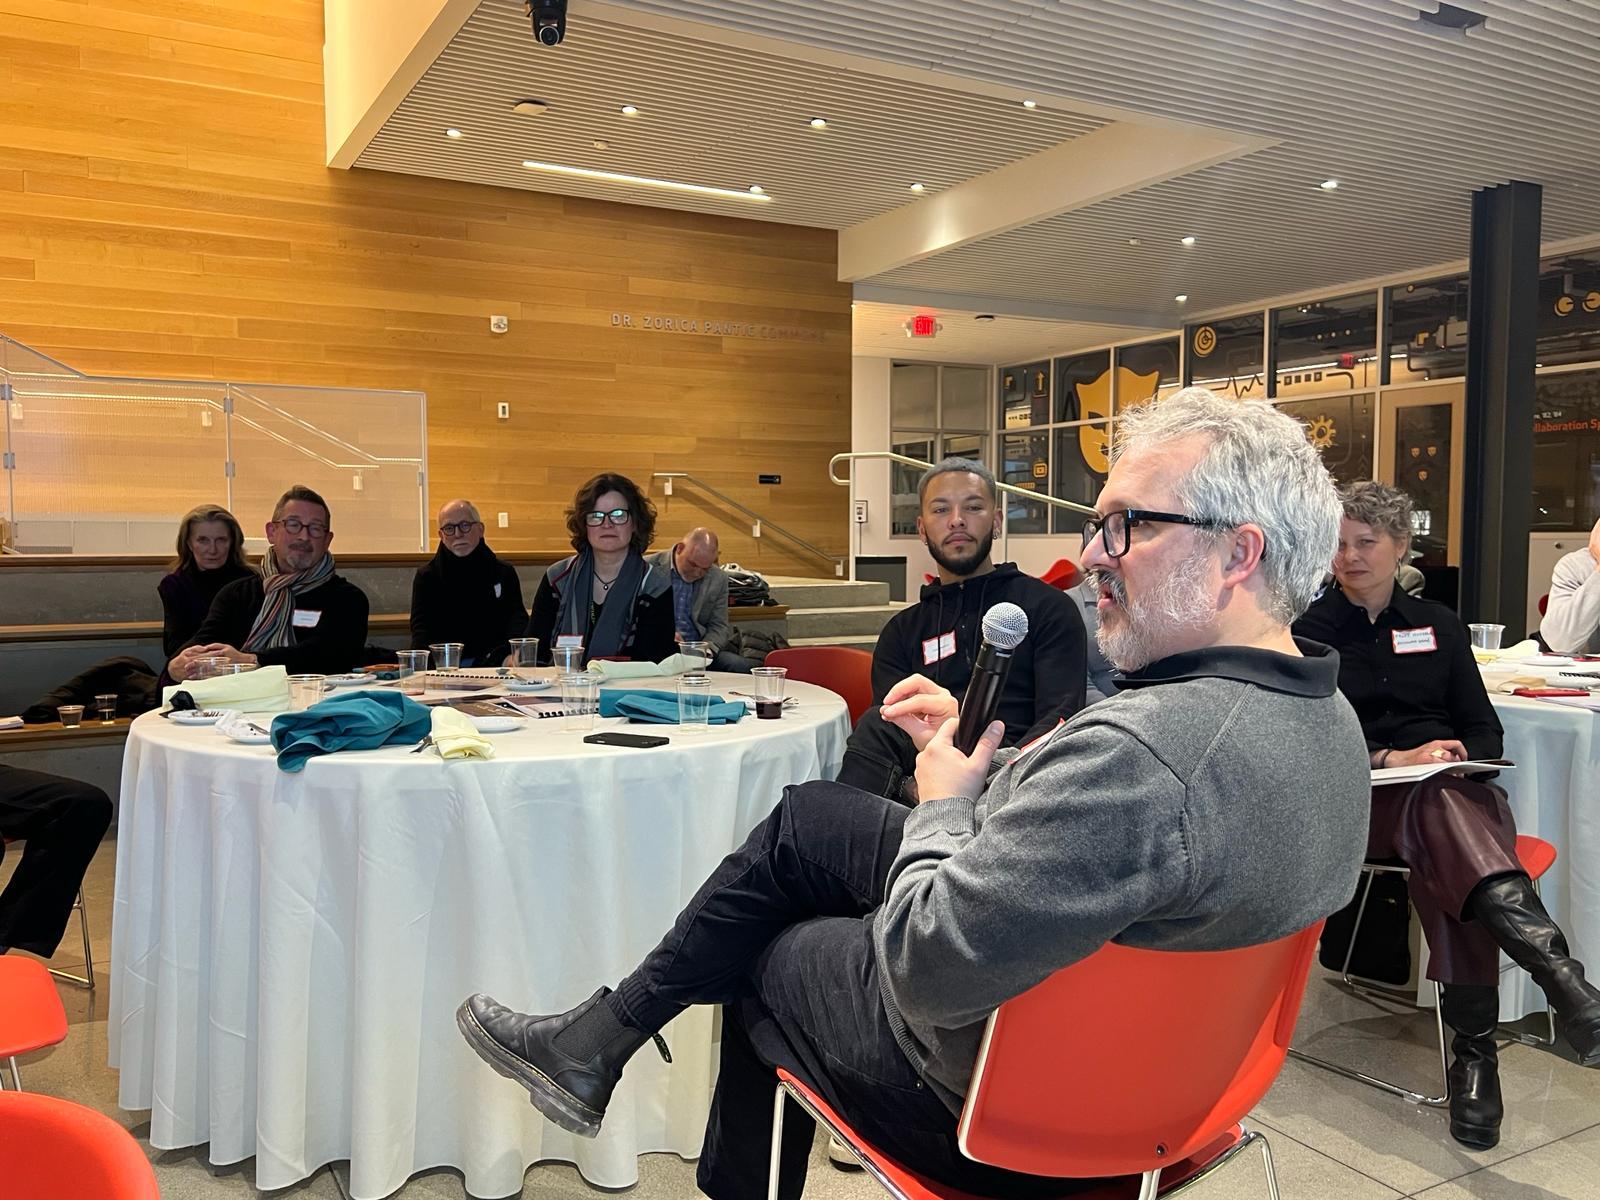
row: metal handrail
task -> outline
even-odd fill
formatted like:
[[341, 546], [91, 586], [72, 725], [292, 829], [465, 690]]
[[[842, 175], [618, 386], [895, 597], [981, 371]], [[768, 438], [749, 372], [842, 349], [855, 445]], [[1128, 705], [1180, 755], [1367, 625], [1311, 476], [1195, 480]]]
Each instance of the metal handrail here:
[[[829, 461], [829, 476], [831, 481], [842, 486], [849, 486], [853, 481], [853, 477], [841, 478], [835, 473], [835, 465], [842, 462], [870, 459], [881, 459], [925, 470], [930, 469], [934, 464], [918, 459], [887, 451], [839, 453]], [[996, 486], [1000, 492], [1011, 494], [1023, 499], [1040, 502], [1050, 506], [1067, 509], [1086, 516], [1099, 515], [1095, 509], [1078, 503], [997, 481]]]
[[687, 472], [654, 472], [652, 477], [666, 481], [664, 487], [665, 495], [672, 495], [672, 480], [681, 479], [700, 488], [725, 504], [741, 512], [755, 522], [751, 535], [759, 539], [765, 530], [769, 530], [788, 540], [815, 557], [825, 560], [833, 567], [835, 576], [844, 576], [846, 559], [828, 552], [778, 524], [768, 520], [759, 513], [704, 481]]

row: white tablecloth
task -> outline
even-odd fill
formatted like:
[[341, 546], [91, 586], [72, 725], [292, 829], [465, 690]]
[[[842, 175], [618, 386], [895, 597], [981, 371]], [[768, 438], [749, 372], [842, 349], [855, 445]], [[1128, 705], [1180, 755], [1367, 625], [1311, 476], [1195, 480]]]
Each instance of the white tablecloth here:
[[692, 1008], [667, 1029], [675, 1064], [641, 1052], [628, 1067], [598, 1141], [579, 1139], [540, 1119], [521, 1089], [491, 1073], [458, 1037], [452, 1013], [467, 993], [481, 990], [528, 1012], [561, 1011], [622, 976], [653, 946], [708, 872], [769, 810], [786, 784], [835, 774], [849, 728], [844, 702], [821, 688], [790, 684], [802, 704], [775, 722], [755, 719], [690, 735], [666, 726], [671, 746], [645, 750], [589, 746], [550, 719], [495, 738], [495, 760], [445, 763], [400, 747], [315, 758], [299, 775], [277, 771], [271, 748], [235, 745], [210, 728], [182, 728], [150, 714], [134, 722], [126, 747], [117, 848], [109, 1041], [123, 1108], [151, 1111], [150, 1144], [163, 1150], [209, 1143], [208, 1160], [220, 1165], [255, 1156], [258, 1188], [284, 1188], [333, 1160], [351, 1160], [351, 1194], [359, 1200], [389, 1195], [416, 1172], [445, 1164], [462, 1170], [471, 1195], [516, 1194], [531, 1162], [571, 1160], [592, 1183], [614, 1188], [636, 1183], [638, 1153], [698, 1154], [715, 1074], [712, 1010]]

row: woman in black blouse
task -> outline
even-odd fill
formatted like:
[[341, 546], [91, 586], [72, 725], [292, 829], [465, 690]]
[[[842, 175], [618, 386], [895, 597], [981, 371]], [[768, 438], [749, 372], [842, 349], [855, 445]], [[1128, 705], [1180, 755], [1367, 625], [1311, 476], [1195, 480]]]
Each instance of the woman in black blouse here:
[[[1548, 916], [1515, 855], [1516, 828], [1503, 789], [1483, 779], [1442, 773], [1420, 783], [1374, 786], [1368, 858], [1402, 860], [1410, 869], [1410, 892], [1430, 948], [1428, 976], [1443, 985], [1443, 1016], [1455, 1031], [1450, 1071], [1451, 1133], [1462, 1144], [1483, 1149], [1497, 1144], [1502, 1111], [1494, 1036], [1498, 1021], [1498, 956], [1501, 949], [1532, 975], [1562, 1019], [1564, 1031], [1584, 1065], [1600, 1066], [1600, 993], [1584, 981], [1583, 967], [1570, 957], [1565, 937]], [[1467, 632], [1456, 613], [1444, 605], [1410, 596], [1396, 584], [1396, 571], [1409, 549], [1412, 505], [1406, 494], [1380, 483], [1362, 482], [1341, 489], [1344, 513], [1334, 571], [1336, 581], [1293, 627], [1296, 635], [1331, 645], [1340, 655], [1339, 686], [1361, 720], [1374, 768], [1498, 758], [1503, 733], [1471, 653]]]
[[177, 558], [173, 570], [158, 583], [158, 592], [163, 606], [163, 644], [167, 661], [194, 637], [207, 615], [214, 599], [223, 586], [253, 573], [244, 553], [244, 536], [238, 521], [225, 507], [203, 504], [191, 510], [180, 523], [176, 541]]

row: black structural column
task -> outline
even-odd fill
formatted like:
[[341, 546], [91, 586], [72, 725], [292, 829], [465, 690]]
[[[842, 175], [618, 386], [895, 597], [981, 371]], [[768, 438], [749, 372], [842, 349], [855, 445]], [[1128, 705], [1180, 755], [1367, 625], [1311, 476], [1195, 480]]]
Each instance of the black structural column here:
[[1467, 373], [1466, 378], [1461, 613], [1464, 620], [1501, 622], [1506, 625], [1505, 645], [1521, 639], [1526, 632], [1528, 553], [1531, 514], [1536, 332], [1542, 188], [1532, 183], [1513, 182], [1475, 192], [1472, 207]]

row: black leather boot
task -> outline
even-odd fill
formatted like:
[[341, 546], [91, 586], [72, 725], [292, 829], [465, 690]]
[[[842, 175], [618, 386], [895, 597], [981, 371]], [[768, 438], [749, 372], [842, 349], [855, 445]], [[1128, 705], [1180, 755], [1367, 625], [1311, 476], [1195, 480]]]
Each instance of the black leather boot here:
[[654, 1040], [665, 1061], [672, 1061], [663, 1038], [623, 1024], [603, 1001], [610, 989], [602, 988], [584, 1002], [566, 1013], [544, 1016], [524, 1015], [502, 1006], [486, 995], [474, 994], [457, 1008], [457, 1026], [475, 1052], [497, 1072], [527, 1088], [534, 1106], [559, 1127], [588, 1138], [597, 1137], [607, 1104], [627, 1061], [644, 1042]]
[[1528, 972], [1543, 991], [1560, 1019], [1562, 1031], [1583, 1066], [1600, 1066], [1600, 992], [1586, 981], [1583, 965], [1572, 958], [1565, 937], [1547, 913], [1525, 873], [1487, 880], [1473, 891], [1467, 907], [1515, 963]]
[[1490, 1149], [1499, 1142], [1503, 1109], [1494, 1036], [1498, 1022], [1498, 988], [1482, 985], [1448, 985], [1443, 988], [1442, 1011], [1445, 1022], [1455, 1031], [1452, 1047], [1453, 1060], [1449, 1069], [1450, 1101], [1450, 1133], [1455, 1140], [1473, 1149]]

